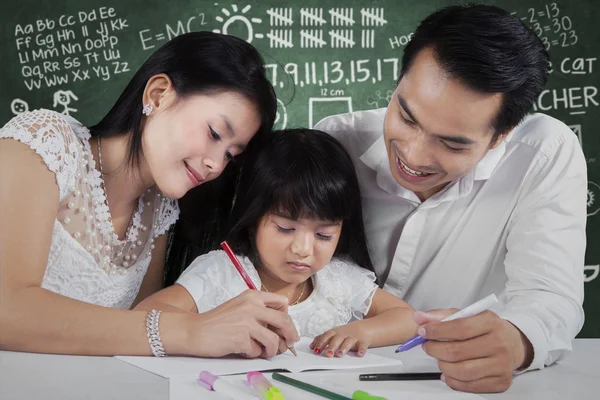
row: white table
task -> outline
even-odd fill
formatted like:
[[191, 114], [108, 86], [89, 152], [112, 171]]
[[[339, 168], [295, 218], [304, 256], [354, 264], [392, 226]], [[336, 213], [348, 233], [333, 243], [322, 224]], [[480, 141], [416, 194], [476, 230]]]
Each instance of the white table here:
[[[177, 379], [167, 380], [113, 358], [100, 357], [47, 355], [0, 351], [0, 400], [25, 399], [98, 400], [113, 399], [176, 400], [209, 398], [208, 392], [203, 392], [192, 383]], [[577, 339], [574, 343], [574, 353], [562, 362], [541, 371], [529, 372], [515, 378], [510, 389], [503, 394], [484, 394], [483, 398], [492, 399], [565, 400], [596, 399], [600, 397], [600, 339]], [[349, 371], [309, 372], [302, 375], [308, 378], [315, 379], [326, 376], [341, 384], [369, 391], [376, 387], [381, 389], [402, 387], [411, 390], [423, 390], [433, 393], [450, 390], [438, 381], [404, 382], [358, 382], [358, 373], [363, 372], [386, 372], [385, 368], [363, 371]], [[418, 349], [402, 354], [403, 367], [394, 367], [393, 372], [408, 371], [423, 372], [435, 370], [435, 362], [426, 356]], [[389, 355], [392, 348], [371, 349], [370, 351], [382, 355]], [[307, 394], [303, 399], [323, 399]]]

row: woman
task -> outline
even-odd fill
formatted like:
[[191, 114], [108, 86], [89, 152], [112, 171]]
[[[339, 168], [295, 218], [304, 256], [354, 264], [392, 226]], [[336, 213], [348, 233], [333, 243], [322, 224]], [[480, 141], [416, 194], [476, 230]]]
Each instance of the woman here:
[[[234, 352], [270, 357], [298, 337], [287, 315], [284, 297], [249, 292], [204, 315], [171, 314], [155, 315], [127, 310], [162, 286], [167, 231], [180, 213], [176, 201], [192, 188], [214, 179], [251, 143], [254, 136], [272, 128], [276, 110], [275, 94], [265, 75], [262, 58], [254, 48], [241, 39], [205, 32], [183, 34], [166, 44], [143, 64], [108, 114], [89, 130], [72, 118], [45, 109], [18, 115], [0, 130], [0, 332], [0, 349], [69, 354], [119, 355], [161, 355], [162, 342], [175, 354], [218, 356]], [[263, 326], [267, 324], [280, 329], [281, 338]], [[156, 338], [154, 328], [160, 323], [161, 338]]]

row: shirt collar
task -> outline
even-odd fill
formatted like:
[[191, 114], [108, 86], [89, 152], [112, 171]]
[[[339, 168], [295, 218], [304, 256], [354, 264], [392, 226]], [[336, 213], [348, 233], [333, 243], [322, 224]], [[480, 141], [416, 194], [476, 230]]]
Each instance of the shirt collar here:
[[396, 196], [402, 197], [413, 202], [419, 203], [420, 201], [416, 195], [411, 191], [398, 184], [394, 178], [390, 170], [388, 158], [383, 135], [374, 142], [359, 159], [366, 165], [377, 173], [376, 178], [377, 183], [380, 188], [389, 193]]
[[489, 150], [485, 157], [478, 163], [474, 170], [474, 180], [486, 180], [490, 178], [493, 172], [506, 152], [506, 139], [501, 142], [496, 148]]
[[[493, 149], [489, 150], [485, 157], [477, 164], [477, 166], [466, 175], [457, 181], [453, 182], [448, 185], [441, 191], [429, 199], [428, 203], [437, 204], [443, 201], [451, 201], [466, 196], [471, 192], [474, 182], [476, 181], [489, 179], [498, 164], [506, 152], [506, 144], [504, 140], [500, 145]], [[363, 163], [377, 173], [376, 181], [379, 187], [383, 190], [393, 195], [401, 197], [413, 202], [422, 203], [412, 191], [406, 189], [397, 183], [390, 170], [386, 147], [383, 134], [359, 157]]]

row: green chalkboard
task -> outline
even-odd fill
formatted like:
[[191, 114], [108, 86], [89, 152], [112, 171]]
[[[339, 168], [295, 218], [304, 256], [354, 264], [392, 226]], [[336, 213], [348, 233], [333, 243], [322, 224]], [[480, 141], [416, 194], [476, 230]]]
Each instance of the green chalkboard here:
[[[279, 98], [278, 127], [312, 126], [326, 115], [386, 106], [400, 68], [402, 50], [420, 20], [435, 9], [453, 3], [448, 0], [317, 1], [313, 0], [294, 1], [152, 0], [84, 0], [40, 1], [2, 1], [0, 8], [0, 32], [2, 36], [0, 74], [0, 122], [5, 122], [16, 113], [29, 109], [48, 108], [70, 114], [86, 124], [95, 123], [110, 107], [135, 71], [152, 52], [172, 37], [188, 31], [208, 30], [236, 35], [254, 44], [265, 57], [267, 68]], [[589, 166], [588, 219], [588, 246], [585, 271], [586, 321], [581, 337], [600, 337], [600, 245], [600, 168], [596, 165], [600, 155], [600, 138], [596, 131], [600, 125], [600, 62], [600, 11], [596, 0], [503, 0], [486, 2], [498, 5], [513, 13], [536, 31], [548, 48], [553, 63], [549, 84], [536, 103], [535, 109], [559, 118], [569, 125], [580, 138]]]

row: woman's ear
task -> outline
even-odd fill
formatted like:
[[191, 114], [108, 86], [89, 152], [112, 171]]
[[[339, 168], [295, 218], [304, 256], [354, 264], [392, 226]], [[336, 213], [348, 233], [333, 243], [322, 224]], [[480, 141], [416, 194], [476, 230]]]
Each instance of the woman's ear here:
[[174, 102], [176, 95], [172, 82], [168, 75], [163, 73], [161, 73], [151, 77], [148, 81], [145, 88], [142, 99], [143, 103], [142, 106], [151, 105], [154, 110], [164, 109]]

